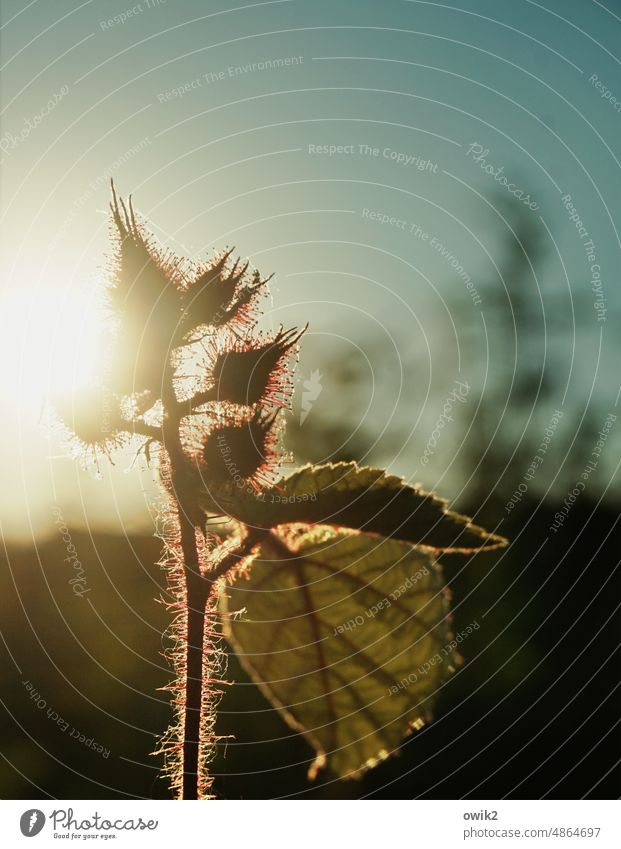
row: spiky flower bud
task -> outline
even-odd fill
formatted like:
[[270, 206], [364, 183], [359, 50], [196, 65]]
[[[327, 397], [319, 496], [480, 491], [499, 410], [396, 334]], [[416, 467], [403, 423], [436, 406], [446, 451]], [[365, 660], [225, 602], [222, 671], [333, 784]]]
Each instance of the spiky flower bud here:
[[127, 205], [117, 197], [113, 185], [111, 210], [118, 237], [116, 261], [112, 273], [112, 283], [108, 295], [112, 311], [117, 320], [118, 342], [114, 357], [112, 377], [119, 392], [128, 394], [148, 390], [158, 397], [166, 364], [172, 349], [180, 342], [181, 297], [182, 269], [180, 260], [173, 255], [157, 250], [137, 222], [131, 199]]
[[239, 422], [222, 424], [212, 429], [202, 445], [199, 462], [206, 476], [211, 480], [219, 482], [233, 482], [239, 485], [249, 484], [254, 487], [270, 481], [270, 474], [277, 456], [275, 445], [278, 438], [276, 423], [278, 411], [267, 412], [256, 408], [251, 416]]
[[290, 368], [288, 362], [304, 331], [297, 332], [294, 328], [286, 331], [281, 329], [272, 339], [248, 341], [239, 340], [230, 348], [217, 351], [214, 360], [212, 375], [215, 400], [235, 404], [253, 406], [260, 402], [272, 406], [285, 406], [293, 390]]
[[243, 266], [238, 259], [230, 269], [227, 264], [232, 252], [232, 248], [207, 265], [186, 288], [183, 295], [184, 332], [186, 337], [202, 326], [221, 327], [225, 325], [243, 327], [252, 324], [252, 308], [259, 290], [268, 282], [269, 278], [263, 280], [258, 272], [253, 272], [248, 280], [248, 261]]
[[71, 437], [77, 441], [81, 453], [85, 459], [92, 459], [96, 462], [100, 453], [109, 457], [112, 450], [123, 442], [124, 436], [122, 415], [118, 399], [103, 387], [83, 389], [70, 397], [62, 397], [55, 399], [54, 405], [59, 418]]

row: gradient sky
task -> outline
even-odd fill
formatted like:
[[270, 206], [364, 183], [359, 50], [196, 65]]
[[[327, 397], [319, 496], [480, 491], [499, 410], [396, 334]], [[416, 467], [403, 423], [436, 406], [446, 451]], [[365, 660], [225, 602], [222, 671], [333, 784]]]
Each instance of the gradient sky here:
[[[505, 427], [513, 427], [506, 340], [491, 308], [492, 298], [511, 314], [500, 266], [512, 217], [507, 212], [508, 192], [467, 152], [475, 144], [488, 151], [485, 159], [532, 199], [537, 209], [525, 209], [542, 244], [543, 260], [524, 281], [525, 294], [534, 305], [531, 358], [555, 383], [551, 400], [533, 410], [529, 425], [537, 437], [555, 405], [567, 412], [556, 448], [560, 463], [586, 410], [603, 420], [619, 400], [619, 137], [621, 88], [620, 63], [621, 3], [590, 0], [437, 3], [414, 0], [283, 0], [243, 4], [181, 0], [3, 1], [1, 6], [2, 66], [2, 310], [0, 316], [0, 405], [2, 413], [0, 518], [5, 535], [39, 533], [51, 528], [53, 507], [59, 505], [68, 519], [130, 530], [150, 522], [154, 493], [150, 472], [126, 456], [99, 481], [67, 459], [44, 425], [45, 396], [84, 377], [92, 354], [109, 231], [106, 214], [111, 174], [122, 194], [130, 193], [164, 245], [194, 258], [230, 244], [265, 273], [276, 273], [267, 319], [273, 326], [311, 323], [308, 347], [299, 367], [302, 379], [326, 363], [317, 353], [358, 351], [367, 364], [367, 388], [352, 415], [380, 433], [385, 426], [406, 432], [398, 450], [377, 448], [373, 458], [446, 494], [462, 490], [458, 452], [472, 409], [446, 437], [445, 451], [422, 473], [416, 460], [456, 379], [467, 380], [478, 395], [505, 390]], [[606, 320], [598, 321], [585, 246], [562, 200], [568, 193], [593, 242], [602, 281]], [[430, 242], [434, 237], [461, 263], [482, 298], [477, 305], [455, 269]], [[602, 488], [619, 455], [619, 424], [611, 436]], [[326, 390], [314, 413], [329, 418], [330, 374], [325, 374]], [[343, 146], [334, 156], [316, 151], [322, 145]], [[539, 483], [545, 487], [556, 471], [552, 462]], [[383, 223], [364, 209], [393, 220]]]

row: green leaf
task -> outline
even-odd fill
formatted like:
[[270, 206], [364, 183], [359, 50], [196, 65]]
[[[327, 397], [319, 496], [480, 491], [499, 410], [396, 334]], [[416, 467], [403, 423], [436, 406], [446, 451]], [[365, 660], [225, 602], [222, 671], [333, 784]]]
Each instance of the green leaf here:
[[203, 492], [202, 503], [207, 512], [226, 514], [254, 527], [269, 528], [282, 524], [300, 523], [334, 525], [357, 529], [446, 551], [468, 552], [480, 549], [493, 549], [506, 545], [507, 541], [471, 523], [467, 517], [447, 511], [446, 501], [426, 492], [376, 468], [359, 467], [354, 463], [338, 463], [316, 466], [306, 466], [257, 495], [233, 482], [216, 491]]
[[297, 527], [272, 532], [262, 543], [247, 580], [240, 577], [228, 592], [227, 610], [242, 612], [225, 617], [225, 633], [247, 671], [292, 728], [302, 732], [317, 753], [309, 776], [327, 764], [340, 777], [356, 777], [392, 753], [412, 728], [420, 728], [430, 716], [431, 706], [441, 684], [459, 658], [447, 624], [448, 604], [440, 570], [428, 552], [420, 551], [405, 543], [351, 531], [318, 526], [312, 529]]

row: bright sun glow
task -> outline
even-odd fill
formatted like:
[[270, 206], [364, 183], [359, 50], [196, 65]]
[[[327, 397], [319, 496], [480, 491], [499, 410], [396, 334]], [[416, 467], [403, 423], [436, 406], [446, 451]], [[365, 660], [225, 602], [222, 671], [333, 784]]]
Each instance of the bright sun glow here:
[[81, 297], [75, 286], [70, 294], [60, 281], [55, 285], [47, 281], [46, 288], [27, 286], [9, 291], [2, 300], [0, 351], [0, 388], [5, 400], [18, 409], [40, 409], [46, 398], [69, 393], [92, 382], [97, 371], [97, 364], [100, 354], [101, 312], [88, 290]]

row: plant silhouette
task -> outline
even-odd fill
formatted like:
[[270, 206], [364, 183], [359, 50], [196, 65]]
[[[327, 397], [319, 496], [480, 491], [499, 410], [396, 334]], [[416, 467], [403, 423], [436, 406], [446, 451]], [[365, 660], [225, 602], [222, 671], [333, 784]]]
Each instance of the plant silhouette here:
[[209, 766], [217, 740], [215, 720], [225, 667], [222, 638], [229, 640], [250, 674], [295, 729], [303, 733], [315, 751], [311, 776], [328, 763], [340, 777], [357, 777], [395, 750], [405, 734], [427, 722], [438, 686], [459, 661], [457, 642], [450, 633], [448, 604], [437, 555], [496, 548], [507, 542], [447, 510], [444, 501], [378, 469], [362, 468], [351, 462], [306, 466], [287, 478], [278, 479], [284, 418], [293, 394], [292, 372], [303, 331], [281, 329], [271, 334], [256, 329], [268, 280], [226, 251], [201, 265], [192, 264], [158, 247], [128, 201], [118, 198], [112, 184], [111, 214], [115, 249], [107, 292], [110, 319], [99, 385], [56, 403], [58, 415], [86, 456], [97, 461], [137, 435], [148, 463], [156, 467], [169, 507], [163, 520], [164, 564], [169, 574], [172, 647], [169, 654], [176, 676], [171, 688], [175, 716], [159, 747], [174, 794], [181, 799], [209, 798], [213, 793]]

